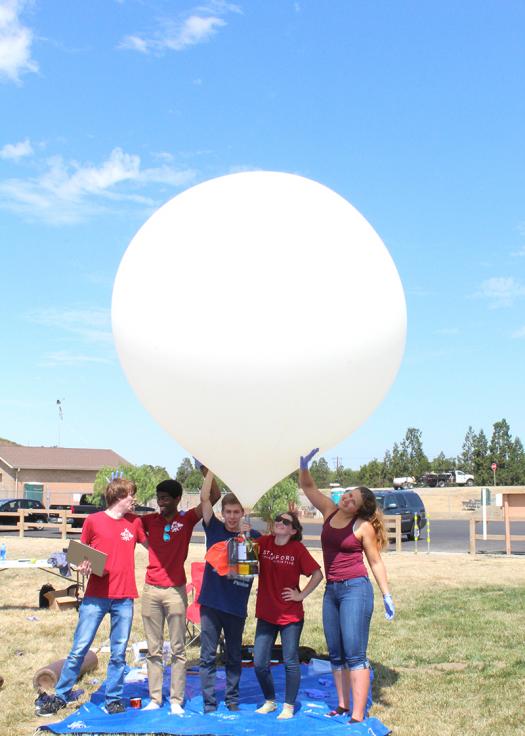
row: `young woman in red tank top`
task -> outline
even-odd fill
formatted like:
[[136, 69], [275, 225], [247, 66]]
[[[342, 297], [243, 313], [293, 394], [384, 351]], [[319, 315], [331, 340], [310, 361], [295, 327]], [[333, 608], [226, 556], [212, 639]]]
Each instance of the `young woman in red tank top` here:
[[388, 543], [374, 494], [367, 487], [360, 487], [344, 493], [337, 505], [319, 490], [307, 468], [317, 449], [300, 458], [299, 484], [307, 498], [323, 515], [324, 522], [321, 538], [327, 584], [323, 601], [323, 626], [338, 696], [338, 707], [326, 715], [332, 716], [350, 714], [350, 693], [351, 697], [351, 723], [364, 721], [370, 682], [369, 664], [366, 654], [373, 603], [373, 590], [363, 558], [363, 552], [383, 596], [386, 619], [394, 618], [394, 605], [389, 591], [386, 571], [381, 555], [381, 549]]

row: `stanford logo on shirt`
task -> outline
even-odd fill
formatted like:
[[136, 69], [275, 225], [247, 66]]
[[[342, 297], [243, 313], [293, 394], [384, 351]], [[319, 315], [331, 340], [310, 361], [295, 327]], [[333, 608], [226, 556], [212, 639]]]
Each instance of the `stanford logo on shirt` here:
[[173, 532], [177, 532], [181, 530], [185, 526], [181, 523], [176, 521], [173, 521], [171, 525], [171, 527], [170, 531]]
[[265, 549], [262, 553], [262, 558], [278, 564], [293, 565], [295, 564], [295, 556], [288, 554], [281, 554], [275, 553], [270, 550]]
[[126, 529], [122, 531], [120, 536], [123, 540], [127, 542], [133, 539], [134, 537], [133, 533], [127, 528]]

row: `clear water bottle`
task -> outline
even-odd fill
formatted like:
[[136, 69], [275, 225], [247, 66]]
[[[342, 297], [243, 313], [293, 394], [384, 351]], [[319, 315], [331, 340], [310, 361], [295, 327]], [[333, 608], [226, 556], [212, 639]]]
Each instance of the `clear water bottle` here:
[[0, 546], [0, 560], [5, 560], [6, 558], [6, 544], [4, 543], [3, 542]]

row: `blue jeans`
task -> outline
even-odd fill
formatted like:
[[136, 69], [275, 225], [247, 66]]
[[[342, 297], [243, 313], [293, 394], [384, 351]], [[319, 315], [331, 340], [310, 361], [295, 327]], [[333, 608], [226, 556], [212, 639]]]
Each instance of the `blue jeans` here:
[[299, 653], [299, 643], [304, 621], [295, 622], [285, 625], [273, 624], [262, 619], [257, 619], [254, 647], [254, 665], [257, 678], [264, 696], [266, 700], [275, 700], [275, 690], [273, 678], [270, 667], [271, 657], [271, 652], [276, 640], [277, 634], [280, 633], [285, 671], [285, 703], [294, 706], [301, 680]]
[[330, 661], [334, 670], [347, 669], [351, 670], [368, 669], [369, 663], [366, 656], [369, 634], [370, 623], [374, 605], [373, 588], [368, 577], [360, 577], [337, 582], [327, 583], [323, 600], [323, 623]]
[[217, 706], [217, 699], [215, 691], [216, 665], [217, 651], [221, 632], [224, 632], [225, 644], [225, 661], [226, 680], [225, 701], [226, 705], [237, 704], [239, 700], [239, 683], [242, 667], [242, 639], [245, 622], [244, 618], [202, 605], [200, 609], [201, 619], [201, 637], [200, 671], [201, 687], [204, 705], [204, 710], [214, 710]]
[[126, 649], [131, 629], [133, 617], [133, 598], [118, 599], [91, 597], [85, 597], [79, 609], [79, 617], [74, 636], [72, 648], [63, 666], [60, 678], [56, 687], [56, 696], [67, 702], [72, 689], [76, 682], [85, 656], [94, 639], [100, 624], [106, 613], [110, 613], [110, 660], [108, 665], [105, 695], [105, 704], [120, 700], [122, 696], [126, 661]]

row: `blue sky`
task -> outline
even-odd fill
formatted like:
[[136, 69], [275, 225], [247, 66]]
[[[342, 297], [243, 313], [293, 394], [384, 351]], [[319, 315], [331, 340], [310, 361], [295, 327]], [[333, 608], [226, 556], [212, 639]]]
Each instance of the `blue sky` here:
[[[111, 288], [120, 260], [133, 234], [154, 210], [183, 189], [211, 177], [252, 168], [293, 172], [318, 180], [347, 198], [374, 226], [391, 252], [404, 284], [408, 309], [408, 348], [397, 380], [384, 403], [355, 434], [325, 455], [354, 467], [382, 454], [412, 426], [422, 429], [426, 454], [458, 454], [469, 424], [490, 434], [493, 422], [505, 416], [513, 433], [525, 440], [524, 356], [525, 348], [525, 244], [524, 153], [525, 5], [518, 1], [366, 2], [350, 0], [195, 3], [155, 0], [91, 0], [85, 3], [0, 0], [0, 218], [2, 317], [0, 436], [25, 444], [112, 448], [132, 462], [159, 464], [174, 472], [185, 452], [147, 416], [127, 384], [113, 346], [110, 324]], [[323, 334], [312, 334], [312, 350], [323, 350]], [[319, 298], [330, 298], [330, 283], [319, 283]], [[58, 419], [56, 399], [62, 400], [63, 420]]]

